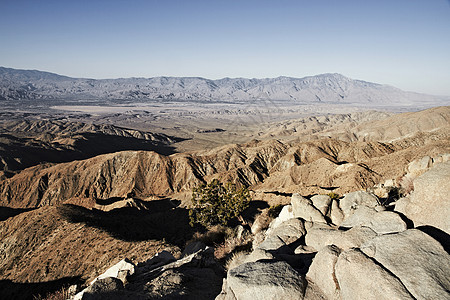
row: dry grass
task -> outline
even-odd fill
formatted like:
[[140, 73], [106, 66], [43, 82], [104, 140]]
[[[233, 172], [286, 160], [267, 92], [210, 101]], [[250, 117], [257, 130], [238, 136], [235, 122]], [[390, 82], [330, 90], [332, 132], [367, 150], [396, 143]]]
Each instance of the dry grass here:
[[224, 262], [235, 252], [244, 251], [251, 249], [252, 241], [252, 236], [247, 230], [240, 234], [237, 229], [240, 227], [232, 228], [220, 225], [217, 225], [210, 228], [207, 232], [201, 233], [198, 232], [194, 233], [193, 238], [185, 244], [188, 244], [195, 241], [200, 241], [204, 243], [209, 246], [213, 246], [215, 249], [214, 255], [217, 260]]
[[33, 299], [36, 300], [64, 300], [69, 299], [72, 295], [73, 297], [73, 291], [71, 291], [70, 287], [64, 287], [54, 292], [48, 294], [44, 296], [44, 297], [40, 295], [38, 296], [34, 296]]
[[243, 250], [245, 251], [237, 251], [232, 253], [226, 261], [225, 264], [225, 270], [229, 270], [232, 269], [238, 265], [239, 265], [239, 262], [243, 257], [251, 252], [247, 251]]
[[215, 246], [216, 244], [220, 244], [224, 242], [228, 237], [233, 235], [233, 229], [225, 226], [220, 225], [216, 225], [212, 227], [207, 231], [203, 233], [197, 232], [194, 233], [192, 239], [185, 244], [188, 244], [194, 241], [200, 241], [204, 243], [209, 246]]

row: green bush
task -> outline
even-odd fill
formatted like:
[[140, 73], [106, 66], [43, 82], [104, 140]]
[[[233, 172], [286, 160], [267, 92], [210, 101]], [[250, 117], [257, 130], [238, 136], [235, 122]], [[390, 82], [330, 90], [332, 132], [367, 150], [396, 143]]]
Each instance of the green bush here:
[[338, 200], [340, 198], [339, 194], [332, 192], [331, 192], [327, 194], [332, 200]]
[[192, 207], [189, 212], [190, 224], [192, 227], [196, 223], [200, 224], [208, 228], [214, 225], [218, 224], [226, 226], [230, 220], [239, 216], [248, 206], [250, 201], [250, 197], [248, 189], [244, 188], [237, 188], [235, 184], [230, 183], [222, 184], [219, 180], [215, 179], [208, 184], [203, 184], [193, 189], [192, 198]]

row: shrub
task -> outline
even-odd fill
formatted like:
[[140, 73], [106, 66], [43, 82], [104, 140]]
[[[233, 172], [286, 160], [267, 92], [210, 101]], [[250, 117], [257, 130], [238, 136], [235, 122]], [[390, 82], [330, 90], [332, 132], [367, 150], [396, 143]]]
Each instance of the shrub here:
[[235, 184], [230, 183], [222, 184], [219, 180], [215, 179], [208, 184], [203, 184], [193, 189], [192, 198], [192, 207], [189, 212], [190, 224], [192, 227], [196, 223], [200, 224], [208, 228], [214, 225], [218, 224], [226, 226], [230, 220], [239, 216], [248, 206], [250, 201], [250, 197], [248, 189], [244, 188], [237, 188]]
[[327, 194], [332, 200], [338, 200], [340, 196], [339, 195], [339, 194], [332, 192], [331, 192]]

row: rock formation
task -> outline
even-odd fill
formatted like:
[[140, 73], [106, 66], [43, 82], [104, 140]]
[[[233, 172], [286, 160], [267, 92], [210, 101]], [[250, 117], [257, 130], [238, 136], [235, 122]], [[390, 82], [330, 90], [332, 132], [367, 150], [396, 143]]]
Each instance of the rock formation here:
[[[292, 196], [291, 204], [285, 207], [294, 213], [288, 214], [282, 211], [279, 217], [272, 222], [265, 234], [264, 241], [256, 246], [254, 251], [239, 257], [231, 263], [221, 293], [216, 299], [376, 299], [450, 299], [450, 256], [443, 246], [448, 240], [449, 234], [433, 237], [419, 229], [408, 227], [402, 216], [393, 211], [387, 211], [373, 194], [363, 192], [349, 193], [338, 201], [338, 205], [333, 209], [341, 209], [343, 217], [341, 227], [337, 228], [323, 219], [324, 204], [331, 201], [311, 201], [296, 194]], [[419, 192], [414, 191], [415, 201], [408, 203], [411, 207], [427, 205], [428, 197], [420, 198], [427, 191], [432, 195], [437, 186], [420, 184], [428, 178], [434, 178], [433, 182], [448, 181], [449, 163], [440, 163], [413, 182], [419, 187]], [[433, 197], [434, 201], [431, 205], [434, 210], [446, 210], [448, 206], [447, 199]], [[437, 224], [448, 221], [448, 214], [427, 223], [422, 219], [414, 225]], [[440, 184], [441, 192], [447, 194], [450, 190], [448, 186]], [[288, 231], [289, 240], [284, 239]], [[314, 203], [318, 203], [318, 207], [314, 207]]]

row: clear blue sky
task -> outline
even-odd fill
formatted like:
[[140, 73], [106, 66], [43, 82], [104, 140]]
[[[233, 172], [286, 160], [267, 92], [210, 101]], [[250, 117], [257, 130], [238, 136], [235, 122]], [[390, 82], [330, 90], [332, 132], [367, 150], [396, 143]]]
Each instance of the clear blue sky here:
[[434, 94], [450, 95], [450, 2], [446, 0], [380, 0], [374, 1], [352, 0], [269, 0], [104, 0], [0, 0], [0, 66], [25, 69], [38, 69], [75, 77], [104, 78], [170, 76], [199, 76], [214, 79], [226, 77], [253, 77], [258, 78], [284, 76], [301, 77], [323, 73], [336, 72], [352, 78], [393, 85], [401, 89]]

